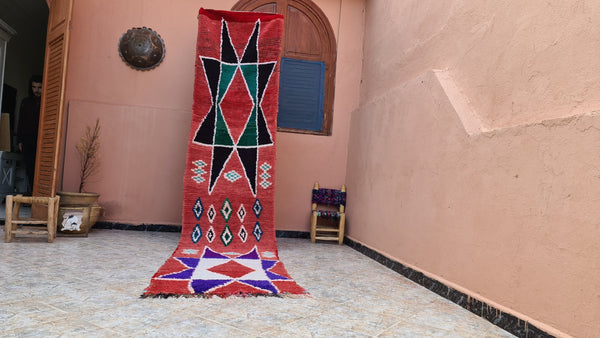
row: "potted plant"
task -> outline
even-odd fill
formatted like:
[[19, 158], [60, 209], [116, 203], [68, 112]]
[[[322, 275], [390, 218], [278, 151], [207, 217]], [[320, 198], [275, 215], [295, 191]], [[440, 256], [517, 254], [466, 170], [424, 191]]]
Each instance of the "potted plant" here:
[[77, 152], [80, 164], [80, 184], [77, 192], [67, 192], [63, 191], [56, 193], [60, 196], [58, 226], [58, 230], [63, 233], [80, 234], [87, 234], [98, 218], [102, 209], [97, 203], [100, 194], [86, 191], [86, 186], [90, 178], [98, 172], [100, 165], [99, 148], [100, 150], [100, 122], [97, 118], [94, 127], [87, 126], [84, 134], [76, 145]]

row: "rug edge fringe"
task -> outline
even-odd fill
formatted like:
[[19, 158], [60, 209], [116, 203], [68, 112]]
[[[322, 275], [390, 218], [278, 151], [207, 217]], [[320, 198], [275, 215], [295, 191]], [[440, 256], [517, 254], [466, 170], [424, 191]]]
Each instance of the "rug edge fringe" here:
[[143, 293], [138, 297], [142, 299], [152, 298], [156, 299], [179, 298], [205, 298], [207, 299], [215, 297], [224, 298], [235, 297], [239, 298], [258, 297], [292, 298], [296, 299], [307, 298], [316, 298], [309, 293], [297, 294], [285, 292], [287, 293], [280, 293], [276, 294], [268, 293], [245, 293], [220, 294], [181, 294], [159, 293], [155, 294], [149, 293]]

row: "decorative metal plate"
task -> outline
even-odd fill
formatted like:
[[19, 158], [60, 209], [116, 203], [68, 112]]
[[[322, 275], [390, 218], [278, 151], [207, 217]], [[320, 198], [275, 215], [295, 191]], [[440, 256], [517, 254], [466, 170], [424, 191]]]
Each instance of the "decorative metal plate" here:
[[152, 69], [156, 67], [163, 61], [165, 54], [165, 47], [164, 42], [158, 33], [147, 27], [137, 27], [129, 29], [120, 39], [119, 44], [119, 54], [125, 63], [134, 69], [143, 71]]

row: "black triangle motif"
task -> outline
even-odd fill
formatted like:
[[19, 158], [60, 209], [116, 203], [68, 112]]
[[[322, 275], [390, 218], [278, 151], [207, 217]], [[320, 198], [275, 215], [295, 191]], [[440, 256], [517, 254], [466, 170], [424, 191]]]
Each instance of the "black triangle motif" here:
[[238, 60], [236, 52], [233, 46], [230, 38], [226, 21], [222, 20], [222, 29], [221, 52], [221, 62], [232, 63], [237, 64]]
[[260, 21], [257, 21], [253, 32], [245, 48], [244, 54], [242, 58], [241, 63], [258, 63], [258, 38], [260, 25]]
[[214, 145], [214, 139], [216, 116], [216, 107], [213, 103], [210, 110], [204, 119], [201, 123], [197, 131], [193, 141], [197, 143], [209, 145]]
[[273, 144], [273, 142], [265, 119], [264, 114], [261, 107], [259, 106], [258, 108], [257, 121], [258, 145], [264, 145]]
[[261, 103], [264, 92], [269, 82], [270, 77], [274, 69], [276, 62], [271, 62], [258, 65], [258, 102]]
[[208, 84], [213, 104], [214, 102], [215, 104], [218, 93], [218, 84], [219, 84], [221, 68], [220, 67], [221, 63], [217, 60], [203, 57], [202, 60], [204, 70]]
[[258, 152], [257, 148], [238, 148], [237, 152], [244, 169], [246, 177], [248, 180], [251, 189], [254, 196], [256, 196], [256, 190], [257, 160], [258, 160], [257, 156]]
[[213, 146], [213, 153], [211, 167], [211, 174], [209, 184], [209, 193], [211, 193], [215, 185], [231, 155], [233, 151], [233, 147], [229, 147]]

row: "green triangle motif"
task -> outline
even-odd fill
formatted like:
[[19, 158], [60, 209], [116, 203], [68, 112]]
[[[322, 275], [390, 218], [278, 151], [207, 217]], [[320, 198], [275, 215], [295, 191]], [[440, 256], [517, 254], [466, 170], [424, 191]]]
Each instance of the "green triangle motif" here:
[[219, 83], [219, 87], [217, 101], [219, 103], [221, 103], [227, 92], [235, 74], [237, 70], [237, 65], [230, 65], [221, 63], [221, 75]]
[[224, 119], [221, 109], [217, 108], [216, 124], [215, 133], [214, 145], [227, 146], [233, 146], [234, 143]]
[[240, 65], [241, 70], [245, 81], [251, 96], [253, 103], [257, 105], [257, 87], [258, 69], [258, 65], [255, 64], [251, 65]]
[[254, 106], [250, 116], [242, 134], [238, 141], [238, 146], [247, 147], [256, 147], [258, 144], [258, 140], [257, 123], [256, 125], [257, 117], [257, 108], [258, 107]]

